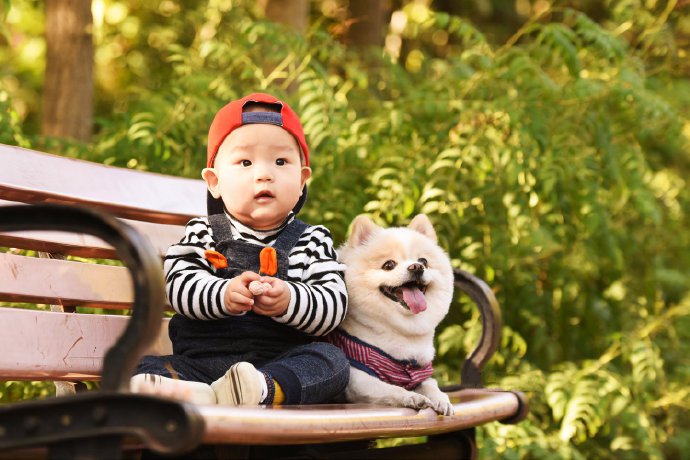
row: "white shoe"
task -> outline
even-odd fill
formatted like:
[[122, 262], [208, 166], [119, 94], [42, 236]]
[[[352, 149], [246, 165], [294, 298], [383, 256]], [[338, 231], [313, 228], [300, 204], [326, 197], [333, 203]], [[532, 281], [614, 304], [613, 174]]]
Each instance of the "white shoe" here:
[[198, 404], [216, 404], [216, 395], [210, 385], [201, 382], [187, 381], [165, 377], [153, 374], [139, 374], [134, 376], [130, 380], [130, 391], [133, 393], [150, 394]]
[[211, 387], [215, 393], [218, 404], [237, 406], [256, 406], [260, 404], [262, 396], [262, 382], [263, 376], [251, 363], [245, 362], [239, 362], [230, 367], [224, 376], [212, 383]]

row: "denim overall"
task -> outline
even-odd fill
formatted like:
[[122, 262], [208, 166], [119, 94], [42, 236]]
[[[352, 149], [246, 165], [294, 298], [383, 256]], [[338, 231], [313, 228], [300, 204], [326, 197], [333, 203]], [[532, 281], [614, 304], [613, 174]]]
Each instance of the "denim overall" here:
[[[345, 389], [349, 376], [349, 363], [342, 351], [330, 344], [323, 342], [314, 342], [312, 337], [290, 326], [278, 323], [269, 317], [258, 315], [250, 311], [244, 315], [215, 320], [194, 320], [179, 314], [174, 315], [169, 324], [169, 335], [173, 345], [173, 356], [144, 356], [135, 374], [148, 373], [210, 384], [225, 374], [231, 365], [241, 361], [250, 362], [259, 370], [269, 375], [279, 383], [285, 395], [285, 404], [313, 404], [327, 402]], [[228, 267], [217, 271], [218, 276], [228, 279], [247, 271], [259, 272], [259, 253], [264, 246], [232, 239], [229, 221], [223, 213], [208, 216], [217, 243], [216, 250], [224, 255], [228, 261]], [[278, 272], [275, 277], [288, 281], [300, 281], [290, 279], [288, 275], [288, 255], [307, 226], [304, 222], [295, 219], [281, 231], [273, 246], [277, 250]]]

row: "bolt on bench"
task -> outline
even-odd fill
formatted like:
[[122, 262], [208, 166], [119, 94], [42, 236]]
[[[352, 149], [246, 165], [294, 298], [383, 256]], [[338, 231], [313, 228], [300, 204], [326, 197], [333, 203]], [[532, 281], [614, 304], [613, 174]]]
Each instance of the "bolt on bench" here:
[[[116, 458], [144, 448], [160, 454], [182, 455], [194, 449], [229, 458], [412, 458], [435, 455], [445, 458], [475, 458], [474, 427], [490, 422], [517, 423], [527, 415], [527, 403], [521, 392], [481, 388], [481, 371], [501, 342], [501, 314], [493, 293], [484, 282], [461, 270], [455, 271], [455, 284], [478, 305], [484, 326], [479, 343], [462, 365], [462, 383], [446, 389], [455, 405], [455, 416], [438, 416], [432, 411], [358, 404], [306, 406], [254, 407], [199, 406], [156, 397], [128, 393], [128, 379], [142, 354], [170, 353], [161, 258], [168, 246], [180, 240], [187, 220], [205, 213], [205, 184], [201, 181], [112, 167], [0, 144], [0, 247], [23, 249], [25, 254], [38, 253], [36, 258], [10, 250], [0, 251], [0, 301], [35, 305], [0, 307], [0, 380], [56, 380], [58, 397], [0, 405], [0, 457], [44, 455], [53, 458]], [[367, 449], [374, 438], [429, 436], [426, 444], [376, 449]], [[100, 380], [99, 390], [69, 392], [61, 382]], [[67, 260], [65, 256], [120, 260], [123, 266]], [[36, 308], [35, 304], [50, 305], [50, 311]], [[131, 309], [131, 316], [118, 314]]]

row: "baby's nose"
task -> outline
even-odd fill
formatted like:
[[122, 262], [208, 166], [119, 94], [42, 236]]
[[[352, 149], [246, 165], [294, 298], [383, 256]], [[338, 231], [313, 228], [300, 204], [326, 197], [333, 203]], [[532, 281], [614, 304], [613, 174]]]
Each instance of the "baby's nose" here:
[[257, 181], [269, 181], [273, 179], [273, 172], [271, 168], [267, 166], [263, 165], [258, 165], [255, 169], [255, 177]]

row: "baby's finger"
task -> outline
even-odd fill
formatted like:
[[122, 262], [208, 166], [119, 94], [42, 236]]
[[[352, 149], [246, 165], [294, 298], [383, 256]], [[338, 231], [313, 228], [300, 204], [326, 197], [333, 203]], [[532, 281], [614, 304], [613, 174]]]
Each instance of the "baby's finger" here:
[[264, 290], [264, 294], [270, 296], [268, 297], [276, 298], [282, 295], [285, 289], [285, 284], [283, 283], [275, 282], [280, 280], [273, 279], [274, 282], [270, 283], [266, 282], [266, 289]]
[[252, 309], [255, 313], [266, 316], [276, 316], [282, 313], [284, 309], [279, 308], [277, 303], [273, 302], [269, 303], [257, 303]]
[[270, 310], [276, 303], [276, 299], [264, 294], [264, 295], [258, 297], [255, 303], [254, 308], [256, 308], [264, 310], [268, 309]]
[[257, 273], [249, 271], [245, 271], [236, 277], [236, 279], [240, 281], [242, 285], [246, 287], [247, 286], [253, 281], [261, 279], [260, 278], [260, 277]]
[[233, 293], [236, 293], [249, 299], [251, 299], [255, 296], [249, 286], [255, 281], [253, 281], [244, 283], [243, 279], [242, 282], [231, 285], [231, 289]]
[[[230, 293], [229, 301], [235, 304], [241, 306], [247, 306], [246, 310], [250, 309], [254, 303], [253, 296], [244, 294], [238, 291], [234, 291]], [[248, 290], [246, 290], [246, 294], [250, 294]]]

